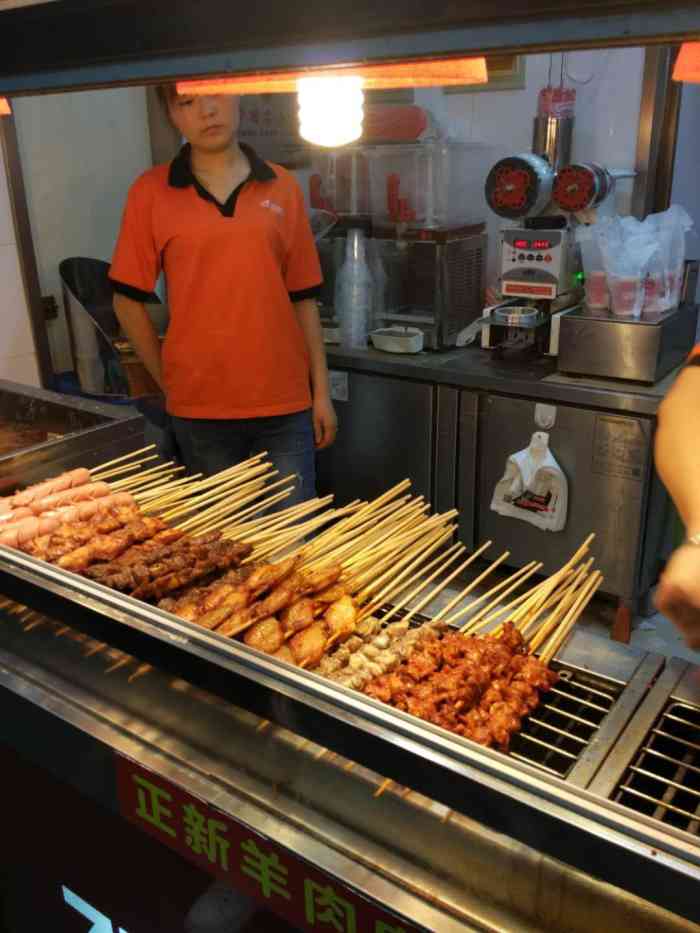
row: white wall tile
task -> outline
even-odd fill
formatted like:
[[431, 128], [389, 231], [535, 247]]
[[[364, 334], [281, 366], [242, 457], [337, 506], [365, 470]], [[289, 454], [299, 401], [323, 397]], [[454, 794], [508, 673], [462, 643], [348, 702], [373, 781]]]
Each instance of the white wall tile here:
[[25, 292], [16, 247], [12, 245], [0, 246], [0, 356], [4, 357], [24, 355], [35, 351], [35, 347]]
[[145, 90], [139, 87], [17, 98], [13, 104], [39, 277], [42, 294], [55, 296], [61, 316], [51, 329], [52, 357], [59, 370], [71, 365], [58, 267], [61, 260], [73, 256], [85, 256], [109, 261], [113, 251], [128, 190], [133, 181], [152, 165], [147, 116]]
[[20, 383], [26, 385], [30, 385], [40, 387], [41, 383], [37, 359], [34, 353], [4, 358], [0, 356], [0, 379], [4, 379]]

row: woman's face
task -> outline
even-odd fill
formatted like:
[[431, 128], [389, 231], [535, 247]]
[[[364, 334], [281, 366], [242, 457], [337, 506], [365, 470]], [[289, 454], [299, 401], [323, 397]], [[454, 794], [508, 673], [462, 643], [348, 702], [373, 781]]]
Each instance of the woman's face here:
[[238, 131], [239, 123], [239, 100], [238, 96], [221, 94], [196, 96], [177, 95], [169, 104], [171, 118], [174, 125], [193, 147], [210, 152], [216, 152], [227, 148]]

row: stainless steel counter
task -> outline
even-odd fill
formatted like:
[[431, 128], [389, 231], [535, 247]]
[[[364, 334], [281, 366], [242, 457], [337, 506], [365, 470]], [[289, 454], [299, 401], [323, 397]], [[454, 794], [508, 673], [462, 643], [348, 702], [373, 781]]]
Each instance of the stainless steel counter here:
[[[505, 834], [487, 827], [489, 804], [485, 784], [473, 795], [463, 799], [458, 813], [413, 789], [415, 776], [409, 769], [380, 796], [381, 775], [303, 737], [303, 732], [264, 722], [245, 710], [156, 669], [135, 680], [138, 661], [72, 629], [36, 614], [10, 607], [0, 611], [0, 696], [6, 725], [4, 739], [23, 756], [113, 812], [120, 812], [115, 781], [115, 760], [129, 760], [215, 808], [223, 819], [241, 823], [401, 916], [404, 925], [438, 933], [469, 931], [573, 931], [636, 929], [648, 933], [691, 933], [696, 923], [658, 905], [660, 899], [688, 917], [698, 914], [682, 895], [698, 882], [690, 838], [677, 833], [671, 848], [649, 846], [642, 819], [636, 824], [598, 798], [598, 831], [606, 840], [608, 859], [598, 859], [590, 872], [578, 870], [518, 840], [518, 822]], [[603, 744], [632, 717], [659, 659], [635, 656], [618, 646], [588, 640], [571, 645], [566, 656], [581, 670], [604, 670], [629, 686], [598, 736]], [[635, 877], [640, 857], [682, 877], [665, 892], [659, 877], [641, 897], [611, 883], [623, 866]], [[570, 850], [579, 843], [583, 816], [574, 801], [590, 797], [576, 781], [561, 836]], [[534, 815], [546, 843], [551, 802], [541, 801]], [[500, 756], [497, 780], [504, 780], [513, 761]], [[277, 696], [277, 713], [284, 708], [284, 697]], [[550, 790], [567, 787], [556, 779]]]
[[488, 351], [473, 347], [443, 352], [424, 352], [414, 355], [390, 354], [375, 350], [343, 350], [332, 346], [327, 348], [329, 368], [337, 367], [363, 373], [370, 373], [518, 397], [525, 397], [547, 402], [582, 406], [635, 415], [654, 416], [676, 375], [675, 371], [655, 385], [651, 386], [584, 377], [567, 376], [557, 373], [555, 360], [548, 358], [528, 360], [521, 358], [498, 358]]

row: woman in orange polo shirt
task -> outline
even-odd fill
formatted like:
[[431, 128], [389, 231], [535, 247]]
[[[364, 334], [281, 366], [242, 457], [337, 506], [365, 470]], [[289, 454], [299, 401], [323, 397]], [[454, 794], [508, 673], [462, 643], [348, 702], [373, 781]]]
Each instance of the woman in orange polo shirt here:
[[[323, 278], [301, 191], [293, 176], [280, 166], [266, 163], [249, 147], [238, 143], [239, 99], [230, 95], [188, 97], [177, 95], [173, 85], [159, 90], [173, 124], [187, 141], [173, 162], [155, 167], [138, 178], [130, 190], [110, 271], [116, 315], [140, 358], [163, 391], [182, 458], [190, 471], [212, 474], [265, 449], [281, 475], [296, 473], [300, 481], [288, 504], [314, 496], [314, 450], [331, 445], [336, 434], [336, 417], [331, 401], [322, 332], [315, 300]], [[162, 269], [167, 283], [170, 323], [162, 349], [144, 304]]]
[[671, 557], [661, 578], [656, 596], [657, 607], [676, 624], [691, 648], [700, 650], [700, 344], [689, 357], [688, 364], [679, 375], [659, 409], [655, 448], [656, 467], [674, 502], [686, 529], [686, 539]]

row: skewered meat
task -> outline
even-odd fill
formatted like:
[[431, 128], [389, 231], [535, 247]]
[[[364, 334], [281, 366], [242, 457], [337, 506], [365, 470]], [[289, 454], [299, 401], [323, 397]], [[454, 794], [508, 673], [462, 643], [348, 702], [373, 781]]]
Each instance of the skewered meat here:
[[105, 585], [123, 592], [135, 591], [141, 586], [166, 574], [187, 569], [198, 559], [202, 559], [208, 556], [211, 547], [205, 544], [188, 546], [169, 550], [163, 557], [152, 562], [134, 562], [127, 564], [119, 571], [101, 578], [101, 582]]
[[263, 652], [272, 654], [281, 648], [283, 641], [283, 635], [282, 628], [279, 621], [274, 617], [269, 617], [258, 622], [245, 633], [244, 640], [246, 644]]
[[290, 640], [288, 644], [297, 664], [303, 664], [307, 667], [312, 667], [318, 664], [325, 651], [328, 634], [327, 625], [322, 621], [318, 621], [302, 631], [295, 634]]
[[196, 581], [208, 576], [215, 571], [227, 569], [240, 563], [252, 550], [252, 546], [246, 543], [229, 541], [218, 543], [212, 546], [208, 557], [198, 560], [187, 569], [170, 573], [140, 586], [132, 595], [142, 599], [160, 599], [168, 593], [181, 589]]
[[30, 505], [34, 501], [62, 491], [69, 490], [90, 483], [91, 476], [89, 471], [83, 468], [79, 468], [64, 473], [57, 477], [43, 481], [27, 488], [4, 501], [4, 505], [8, 503], [11, 508]]
[[357, 618], [357, 610], [354, 602], [350, 596], [346, 594], [330, 605], [323, 617], [329, 631], [329, 637], [335, 643], [349, 637], [354, 631]]
[[[50, 541], [54, 544], [68, 540], [69, 544], [59, 551], [59, 555], [67, 552], [90, 538], [95, 532], [98, 523], [106, 521], [110, 528], [117, 528], [136, 515], [135, 506], [116, 503], [111, 507], [91, 510], [92, 518], [87, 521], [70, 520], [66, 521], [66, 512], [62, 511], [56, 515], [45, 514], [39, 517], [27, 518], [4, 530], [0, 536], [0, 542], [6, 546], [19, 548], [32, 555], [44, 559], [52, 559], [47, 552]], [[82, 509], [72, 509], [71, 515], [80, 516]], [[114, 525], [115, 516], [120, 517]], [[95, 505], [95, 503], [85, 503], [84, 505]]]
[[277, 651], [273, 653], [273, 656], [280, 660], [284, 661], [289, 664], [296, 665], [295, 656], [287, 644], [283, 644]]
[[165, 527], [165, 523], [160, 518], [145, 518], [131, 522], [118, 531], [108, 534], [97, 534], [86, 544], [73, 550], [61, 557], [58, 561], [58, 566], [75, 572], [79, 572], [87, 568], [89, 564], [101, 560], [110, 560], [128, 548], [132, 544], [149, 538]]
[[506, 750], [512, 734], [521, 728], [522, 720], [539, 703], [539, 690], [548, 690], [558, 677], [536, 658], [526, 656], [522, 635], [512, 624], [506, 623], [500, 637], [484, 636], [478, 637], [449, 633], [440, 638], [421, 639], [418, 650], [414, 651], [398, 666], [392, 662], [393, 670], [365, 684], [365, 692], [369, 695], [485, 745], [493, 745]]
[[329, 604], [341, 599], [346, 595], [347, 590], [342, 584], [338, 583], [331, 585], [315, 594], [314, 599], [318, 602], [326, 604]]
[[26, 507], [21, 507], [14, 509], [9, 509], [5, 512], [0, 514], [0, 527], [4, 530], [6, 529], [23, 518], [32, 517], [34, 514], [30, 508]]
[[312, 624], [315, 616], [315, 601], [308, 597], [303, 597], [292, 605], [281, 612], [280, 616], [280, 620], [285, 636], [288, 637]]
[[94, 482], [52, 493], [41, 498], [34, 498], [27, 504], [37, 516], [42, 513], [65, 505], [76, 504], [80, 502], [97, 499], [111, 495], [111, 487], [105, 482]]
[[320, 568], [303, 572], [306, 583], [306, 593], [313, 593], [322, 592], [333, 585], [340, 579], [342, 572], [342, 568], [340, 564], [331, 564]]
[[299, 562], [299, 557], [291, 557], [276, 563], [261, 564], [250, 576], [247, 583], [252, 593], [257, 595], [276, 586], [293, 573]]

